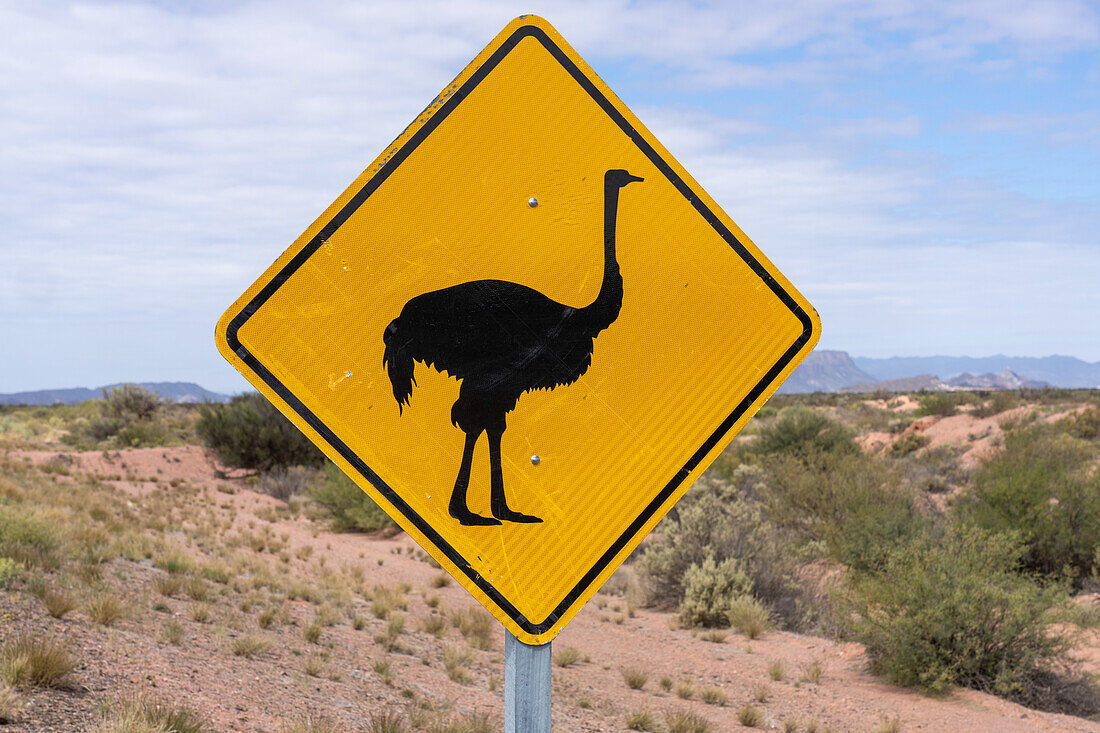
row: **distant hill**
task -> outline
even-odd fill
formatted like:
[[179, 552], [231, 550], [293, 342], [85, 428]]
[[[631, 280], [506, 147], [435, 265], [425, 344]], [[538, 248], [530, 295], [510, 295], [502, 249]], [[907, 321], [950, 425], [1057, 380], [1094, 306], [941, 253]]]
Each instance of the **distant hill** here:
[[876, 378], [858, 368], [846, 351], [818, 350], [810, 353], [789, 378], [779, 389], [779, 393], [834, 392], [857, 384], [875, 382]]
[[843, 388], [842, 392], [872, 392], [876, 391], [899, 392], [973, 390], [1013, 390], [1023, 388], [1040, 388], [1051, 387], [1048, 383], [1024, 378], [1006, 367], [998, 374], [989, 373], [975, 376], [968, 373], [956, 376], [948, 380], [944, 380], [932, 375], [922, 375], [858, 384]]
[[1041, 358], [996, 356], [980, 358], [966, 357], [894, 357], [887, 359], [853, 358], [845, 351], [818, 350], [811, 353], [780, 388], [779, 393], [832, 392], [871, 392], [879, 390], [902, 392], [925, 390], [942, 391], [965, 389], [1017, 389], [1024, 387], [1100, 388], [1100, 363], [1092, 364], [1072, 357], [1054, 356]]
[[856, 366], [877, 380], [890, 380], [924, 374], [932, 374], [949, 381], [954, 377], [964, 374], [1000, 374], [1007, 368], [1024, 379], [1044, 382], [1052, 386], [1072, 388], [1100, 388], [1100, 362], [1091, 363], [1069, 356], [1025, 357], [1013, 357], [1002, 355], [985, 357], [951, 357], [947, 356], [874, 358], [856, 357], [852, 360]]
[[[74, 404], [102, 397], [105, 389], [121, 386], [121, 384], [112, 384], [94, 389], [84, 388], [72, 388], [34, 391], [4, 394], [0, 394], [0, 405], [33, 405]], [[160, 382], [156, 383], [141, 383], [137, 385], [157, 393], [163, 400], [178, 403], [194, 403], [207, 401], [218, 402], [227, 402], [231, 396], [209, 391], [197, 384], [186, 382]]]

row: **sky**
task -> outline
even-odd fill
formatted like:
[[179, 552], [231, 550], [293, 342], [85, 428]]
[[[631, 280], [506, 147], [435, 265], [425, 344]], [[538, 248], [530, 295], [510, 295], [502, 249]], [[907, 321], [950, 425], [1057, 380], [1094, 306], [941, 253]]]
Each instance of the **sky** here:
[[791, 0], [782, 3], [738, 2], [441, 2], [55, 2], [0, 0], [0, 310], [0, 392], [138, 381], [194, 381], [217, 391], [240, 392], [248, 386], [214, 349], [213, 324], [229, 305], [514, 16], [531, 11], [548, 19], [818, 310], [824, 327], [821, 346], [861, 355], [1070, 355], [1100, 361], [1100, 5], [1082, 1]]

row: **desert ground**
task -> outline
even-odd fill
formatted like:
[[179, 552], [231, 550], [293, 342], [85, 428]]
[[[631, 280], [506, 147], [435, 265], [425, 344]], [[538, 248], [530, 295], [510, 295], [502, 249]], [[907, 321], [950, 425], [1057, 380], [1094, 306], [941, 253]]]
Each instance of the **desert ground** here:
[[[194, 710], [201, 731], [494, 731], [503, 728], [503, 630], [402, 532], [337, 533], [298, 496], [283, 501], [261, 492], [255, 478], [217, 463], [202, 446], [190, 444], [130, 449], [78, 450], [58, 440], [63, 431], [43, 430], [34, 435], [9, 433], [0, 453], [0, 496], [34, 512], [57, 536], [36, 568], [33, 557], [0, 594], [0, 644], [24, 635], [57, 642], [69, 656], [72, 669], [52, 683], [9, 688], [9, 721], [0, 731], [162, 730], [125, 726], [116, 719], [135, 700]], [[674, 731], [742, 731], [745, 708], [756, 710], [755, 728], [793, 731], [1100, 731], [1100, 722], [1030, 709], [990, 694], [958, 687], [939, 697], [889, 684], [871, 673], [861, 644], [773, 629], [751, 639], [734, 631], [705, 634], [680, 626], [676, 613], [646, 609], [631, 595], [629, 563], [621, 579], [599, 594], [553, 643], [553, 726], [559, 731]], [[902, 430], [864, 430], [856, 440], [866, 452], [882, 452], [909, 433], [927, 437], [918, 450], [957, 445], [961, 466], [972, 467], [998, 448], [1004, 422], [1039, 410], [1039, 420], [1055, 421], [1080, 408], [1064, 405], [1046, 411], [1024, 404], [996, 416], [980, 417], [967, 413], [915, 418]], [[1074, 652], [1088, 673], [1100, 673], [1100, 629], [1077, 629]], [[864, 402], [874, 409], [911, 418], [918, 403], [909, 397], [868, 397]], [[1096, 610], [1100, 598], [1083, 592], [1075, 601]], [[957, 487], [949, 486], [929, 501], [947, 502]]]

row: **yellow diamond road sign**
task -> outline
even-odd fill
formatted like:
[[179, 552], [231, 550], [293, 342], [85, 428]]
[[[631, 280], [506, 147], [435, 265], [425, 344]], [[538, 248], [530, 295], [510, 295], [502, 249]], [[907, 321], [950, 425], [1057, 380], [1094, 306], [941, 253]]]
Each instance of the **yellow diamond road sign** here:
[[227, 311], [216, 328], [221, 353], [524, 643], [539, 644], [554, 638], [814, 346], [820, 333], [816, 312], [546, 21], [527, 15], [512, 22]]

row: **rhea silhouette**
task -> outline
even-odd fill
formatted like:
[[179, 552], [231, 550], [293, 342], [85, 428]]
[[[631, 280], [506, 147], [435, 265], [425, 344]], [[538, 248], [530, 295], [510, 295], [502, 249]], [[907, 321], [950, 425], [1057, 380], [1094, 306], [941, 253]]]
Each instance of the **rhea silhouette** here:
[[[459, 396], [451, 410], [451, 422], [466, 433], [462, 459], [449, 504], [449, 514], [463, 525], [498, 525], [505, 521], [535, 524], [543, 519], [510, 509], [506, 500], [501, 463], [501, 440], [506, 427], [506, 417], [524, 392], [572, 384], [590, 368], [595, 337], [617, 319], [622, 304], [623, 283], [616, 257], [616, 217], [620, 189], [631, 182], [644, 180], [615, 168], [604, 175], [604, 271], [600, 291], [591, 305], [575, 308], [557, 302], [526, 286], [501, 280], [478, 280], [419, 295], [409, 300], [383, 333], [385, 348], [383, 360], [400, 410], [408, 404], [414, 383], [414, 361], [461, 379]], [[482, 432], [487, 434], [491, 467], [490, 518], [470, 511], [466, 497], [475, 445]]]

